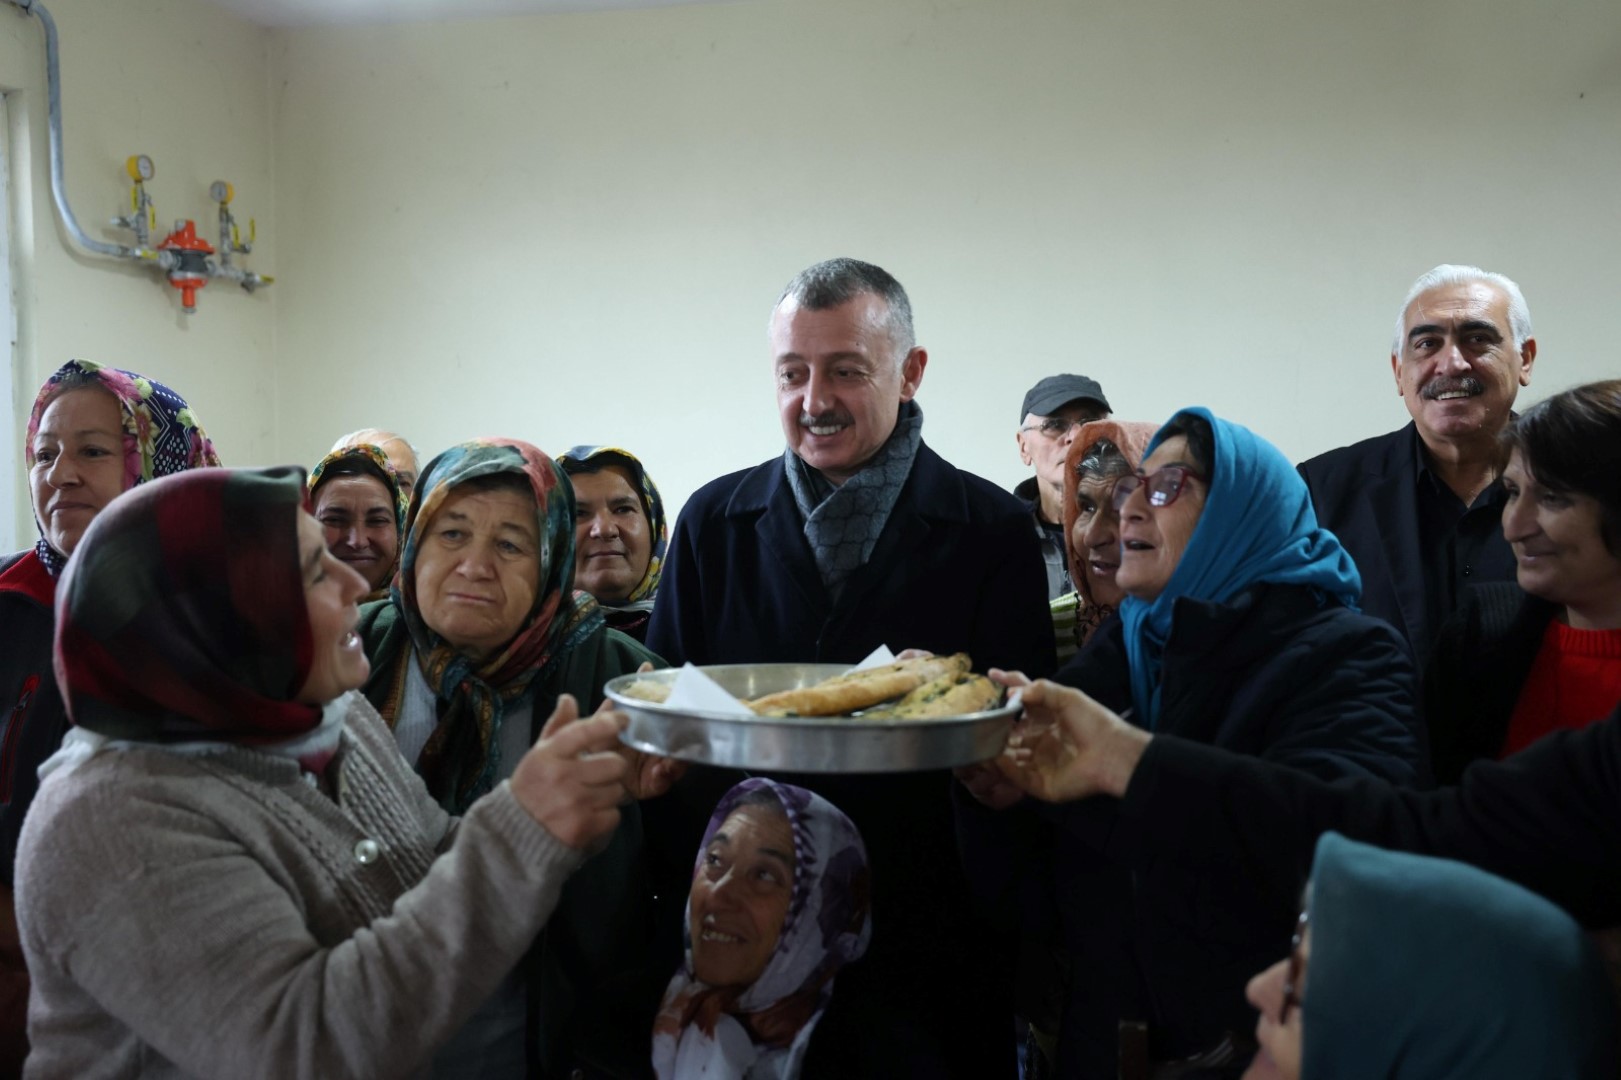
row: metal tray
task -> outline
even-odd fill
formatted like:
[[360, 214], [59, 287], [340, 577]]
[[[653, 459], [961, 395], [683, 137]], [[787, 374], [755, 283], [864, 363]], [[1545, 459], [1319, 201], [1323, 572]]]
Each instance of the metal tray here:
[[[635, 680], [674, 681], [678, 668], [616, 677], [605, 685], [605, 694], [631, 719], [621, 741], [640, 750], [694, 762], [759, 770], [825, 773], [881, 773], [947, 768], [986, 760], [1000, 754], [1019, 708], [1017, 704], [966, 715], [918, 720], [865, 720], [847, 717], [807, 718], [749, 718], [679, 710], [622, 694], [625, 687]], [[721, 687], [742, 699], [809, 685], [849, 670], [849, 665], [776, 663], [708, 666], [701, 669]]]

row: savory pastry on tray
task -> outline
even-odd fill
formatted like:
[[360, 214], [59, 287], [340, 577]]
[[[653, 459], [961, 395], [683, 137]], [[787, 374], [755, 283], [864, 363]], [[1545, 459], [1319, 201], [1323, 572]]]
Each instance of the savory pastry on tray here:
[[970, 658], [964, 652], [946, 657], [931, 656], [900, 661], [885, 666], [854, 671], [809, 686], [768, 695], [745, 702], [757, 713], [764, 716], [836, 716], [851, 713], [907, 694], [936, 679], [969, 670]]
[[924, 684], [892, 705], [868, 709], [857, 719], [920, 719], [965, 715], [994, 709], [1002, 704], [1003, 689], [985, 676], [963, 671], [948, 674]]

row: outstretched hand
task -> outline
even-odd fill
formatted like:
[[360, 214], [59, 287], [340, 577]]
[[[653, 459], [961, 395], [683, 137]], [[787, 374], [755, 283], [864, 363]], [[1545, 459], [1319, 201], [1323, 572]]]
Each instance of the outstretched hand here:
[[[641, 751], [620, 742], [616, 748], [628, 766], [624, 786], [626, 798], [633, 800], [649, 799], [665, 794], [684, 774], [688, 767], [686, 762]], [[638, 674], [654, 671], [653, 663], [644, 661], [637, 669]]]
[[584, 851], [614, 830], [620, 818], [618, 807], [626, 786], [627, 763], [617, 752], [618, 736], [628, 719], [607, 703], [590, 718], [578, 720], [578, 706], [572, 695], [562, 695], [536, 743], [519, 762], [509, 784], [520, 805], [565, 846]]
[[[1002, 775], [1026, 793], [1048, 802], [1064, 802], [1099, 794], [1122, 795], [1151, 737], [1081, 692], [1046, 680], [1024, 681], [1022, 696], [1024, 715], [1011, 734], [1002, 756], [995, 761]], [[992, 672], [992, 677], [1002, 682], [1010, 673]]]

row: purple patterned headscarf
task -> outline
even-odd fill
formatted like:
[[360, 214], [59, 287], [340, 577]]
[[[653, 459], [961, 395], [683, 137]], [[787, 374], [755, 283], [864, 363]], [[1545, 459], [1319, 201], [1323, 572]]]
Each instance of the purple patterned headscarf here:
[[[44, 412], [59, 394], [85, 386], [98, 386], [115, 396], [122, 416], [125, 463], [123, 490], [127, 491], [141, 483], [190, 469], [221, 464], [212, 443], [183, 398], [164, 384], [135, 373], [83, 360], [70, 360], [48, 379], [37, 396], [28, 421], [25, 446], [25, 467], [33, 469], [35, 437]], [[59, 576], [67, 558], [45, 540], [43, 527], [34, 550], [52, 577]]]
[[808, 790], [758, 777], [741, 782], [725, 794], [712, 815], [695, 859], [694, 876], [699, 872], [711, 840], [730, 815], [757, 791], [773, 796], [788, 820], [794, 847], [794, 880], [789, 906], [774, 951], [758, 979], [742, 991], [707, 986], [695, 979], [690, 931], [690, 901], [684, 926], [685, 962], [669, 983], [654, 1029], [653, 1065], [659, 1080], [698, 1075], [719, 1077], [796, 1078], [815, 1026], [830, 999], [836, 971], [865, 954], [871, 936], [870, 887], [866, 848], [853, 823], [831, 803]]

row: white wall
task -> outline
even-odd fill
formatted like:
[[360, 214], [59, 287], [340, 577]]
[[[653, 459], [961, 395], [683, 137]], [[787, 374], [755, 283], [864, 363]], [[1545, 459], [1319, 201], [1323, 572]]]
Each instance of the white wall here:
[[[260, 243], [246, 265], [274, 273], [278, 243], [271, 177], [268, 32], [200, 0], [44, 0], [58, 24], [61, 39], [66, 178], [70, 204], [87, 234], [102, 240], [131, 239], [105, 223], [127, 209], [129, 185], [122, 164], [131, 153], [145, 152], [155, 160], [156, 178], [147, 186], [156, 201], [161, 237], [178, 217], [192, 217], [211, 240], [217, 232], [216, 206], [208, 198], [209, 183], [222, 177], [235, 183], [238, 216], [258, 218]], [[177, 295], [155, 271], [71, 250], [51, 200], [46, 115], [44, 35], [38, 20], [19, 16], [9, 5], [0, 8], [0, 86], [10, 94], [13, 203], [18, 215], [11, 223], [18, 326], [13, 368], [18, 440], [38, 386], [68, 358], [85, 358], [128, 368], [168, 383], [190, 401], [228, 464], [270, 462], [276, 449], [274, 289], [249, 297], [231, 283], [213, 282], [200, 293], [196, 315], [182, 315]], [[35, 538], [20, 462], [7, 476], [5, 522], [19, 547]]]
[[779, 287], [802, 266], [835, 253], [880, 262], [907, 285], [932, 362], [921, 395], [929, 441], [957, 463], [1009, 484], [1021, 478], [1012, 435], [1021, 394], [1039, 375], [1067, 369], [1099, 376], [1122, 415], [1157, 420], [1192, 402], [1253, 425], [1298, 458], [1405, 422], [1387, 365], [1394, 310], [1411, 279], [1438, 261], [1475, 261], [1520, 279], [1531, 303], [1542, 349], [1535, 394], [1618, 371], [1610, 312], [1621, 289], [1621, 6], [1607, 0], [1530, 5], [1511, 0], [1386, 0], [1351, 5], [1278, 0], [885, 0], [788, 0], [653, 11], [274, 34], [277, 171], [286, 287], [280, 286], [281, 452], [311, 461], [338, 432], [364, 424], [397, 424], [430, 450], [479, 433], [519, 434], [555, 451], [578, 441], [616, 441], [642, 452], [674, 503], [707, 479], [780, 450], [762, 328]]
[[428, 451], [480, 433], [518, 434], [554, 451], [580, 441], [617, 441], [643, 453], [673, 505], [709, 478], [780, 451], [763, 328], [783, 281], [815, 259], [846, 253], [884, 264], [908, 286], [932, 361], [921, 394], [928, 440], [954, 462], [1010, 485], [1022, 476], [1011, 437], [1021, 393], [1040, 375], [1068, 369], [1100, 377], [1122, 415], [1155, 419], [1197, 402], [1256, 427], [1297, 458], [1404, 422], [1386, 362], [1393, 311], [1411, 278], [1440, 260], [1474, 261], [1518, 277], [1531, 301], [1542, 349], [1532, 396], [1618, 371], [1609, 314], [1621, 290], [1621, 6], [1610, 0], [1370, 0], [764, 0], [641, 11], [338, 30], [260, 30], [199, 0], [48, 0], [63, 27], [70, 192], [87, 227], [116, 211], [127, 193], [119, 165], [134, 150], [155, 156], [160, 216], [208, 216], [207, 182], [226, 175], [262, 228], [253, 264], [279, 280], [255, 298], [214, 283], [190, 320], [146, 272], [67, 254], [48, 199], [39, 29], [30, 19], [0, 18], [0, 81], [27, 99], [19, 380], [31, 389], [68, 356], [111, 359], [170, 381], [191, 398], [230, 462], [313, 461], [338, 433], [367, 424], [400, 426]]

